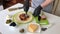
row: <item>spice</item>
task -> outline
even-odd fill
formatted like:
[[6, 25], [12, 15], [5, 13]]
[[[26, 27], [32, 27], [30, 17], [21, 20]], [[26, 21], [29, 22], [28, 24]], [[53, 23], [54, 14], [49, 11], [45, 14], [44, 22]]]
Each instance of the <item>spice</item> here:
[[24, 33], [24, 29], [21, 29], [20, 32], [23, 33]]
[[17, 23], [13, 22], [9, 25], [12, 26], [16, 26], [16, 24]]
[[8, 24], [12, 22], [12, 20], [10, 19], [6, 21], [6, 24]]

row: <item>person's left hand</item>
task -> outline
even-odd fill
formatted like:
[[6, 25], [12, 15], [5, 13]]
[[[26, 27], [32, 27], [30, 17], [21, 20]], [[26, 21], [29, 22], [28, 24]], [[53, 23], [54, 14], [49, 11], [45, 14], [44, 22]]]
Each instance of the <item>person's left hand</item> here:
[[41, 12], [42, 7], [39, 5], [34, 11], [33, 15], [34, 17], [39, 16], [39, 15]]
[[29, 9], [29, 0], [25, 0], [24, 3], [24, 11], [27, 13]]

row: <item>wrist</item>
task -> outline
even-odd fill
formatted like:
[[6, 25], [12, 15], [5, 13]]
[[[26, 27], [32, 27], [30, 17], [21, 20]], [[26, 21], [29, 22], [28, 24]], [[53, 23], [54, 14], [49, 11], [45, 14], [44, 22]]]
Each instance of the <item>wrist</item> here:
[[45, 7], [41, 4], [40, 6], [43, 8]]

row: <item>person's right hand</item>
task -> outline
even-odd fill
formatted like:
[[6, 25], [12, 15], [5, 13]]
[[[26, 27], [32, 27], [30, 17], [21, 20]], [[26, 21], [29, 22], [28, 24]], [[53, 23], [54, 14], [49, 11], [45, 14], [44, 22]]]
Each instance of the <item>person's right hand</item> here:
[[34, 11], [33, 15], [34, 17], [39, 16], [39, 15], [41, 12], [42, 7], [39, 5]]

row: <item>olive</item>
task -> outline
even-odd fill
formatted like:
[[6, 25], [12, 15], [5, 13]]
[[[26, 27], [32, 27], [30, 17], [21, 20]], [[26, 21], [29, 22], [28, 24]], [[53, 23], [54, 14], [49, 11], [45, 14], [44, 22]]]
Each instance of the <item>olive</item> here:
[[12, 26], [16, 26], [16, 24], [17, 23], [13, 22], [9, 25]]
[[47, 28], [41, 28], [42, 32], [43, 31], [47, 30]]

